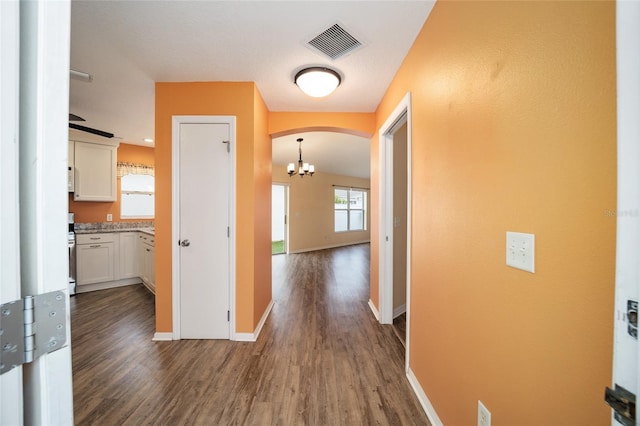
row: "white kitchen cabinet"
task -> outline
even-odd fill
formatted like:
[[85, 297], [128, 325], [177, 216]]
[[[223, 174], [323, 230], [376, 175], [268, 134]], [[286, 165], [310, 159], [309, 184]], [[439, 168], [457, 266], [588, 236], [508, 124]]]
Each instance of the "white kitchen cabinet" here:
[[123, 232], [119, 234], [119, 273], [117, 279], [135, 278], [139, 276], [139, 264], [138, 257], [139, 259], [138, 244], [138, 232]]
[[116, 176], [117, 146], [99, 144], [79, 141], [74, 141], [74, 148], [74, 200], [77, 201], [87, 201], [110, 202], [116, 201], [117, 197], [116, 188], [117, 177]]
[[116, 234], [78, 234], [76, 239], [77, 279], [77, 284], [80, 288], [83, 285], [112, 281], [115, 279], [116, 266], [115, 249], [114, 244]]
[[154, 236], [143, 233], [139, 233], [139, 245], [140, 277], [145, 285], [155, 294], [155, 257]]

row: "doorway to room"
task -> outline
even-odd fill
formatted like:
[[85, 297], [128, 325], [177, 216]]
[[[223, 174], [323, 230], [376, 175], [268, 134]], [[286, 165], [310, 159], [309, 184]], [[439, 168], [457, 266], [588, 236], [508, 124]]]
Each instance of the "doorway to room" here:
[[405, 360], [408, 367], [410, 338], [410, 265], [411, 205], [411, 95], [407, 94], [388, 118], [379, 132], [380, 174], [380, 198], [379, 202], [380, 216], [379, 307], [379, 319], [382, 324], [395, 324], [398, 336], [405, 345]]
[[287, 243], [288, 239], [288, 222], [287, 218], [288, 214], [288, 186], [284, 184], [272, 184], [272, 255], [281, 254], [286, 254], [288, 251], [288, 247]]

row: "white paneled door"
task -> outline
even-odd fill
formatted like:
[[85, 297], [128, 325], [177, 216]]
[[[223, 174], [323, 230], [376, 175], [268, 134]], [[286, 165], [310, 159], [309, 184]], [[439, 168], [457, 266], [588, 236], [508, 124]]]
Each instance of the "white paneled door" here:
[[230, 210], [230, 172], [231, 168], [230, 151], [232, 124], [223, 122], [215, 123], [202, 122], [198, 123], [182, 122], [177, 124], [174, 120], [174, 126], [179, 126], [179, 174], [179, 235], [176, 242], [179, 255], [179, 331], [181, 339], [230, 339], [231, 304], [230, 291], [230, 246], [231, 237]]

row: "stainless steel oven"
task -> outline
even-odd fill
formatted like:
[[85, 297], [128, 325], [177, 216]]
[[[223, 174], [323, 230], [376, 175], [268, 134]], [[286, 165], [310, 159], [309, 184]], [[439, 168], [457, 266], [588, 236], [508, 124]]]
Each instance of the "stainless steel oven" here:
[[69, 263], [69, 279], [68, 277], [69, 293], [70, 295], [74, 295], [76, 292], [76, 246], [74, 226], [74, 213], [68, 213], [68, 241]]

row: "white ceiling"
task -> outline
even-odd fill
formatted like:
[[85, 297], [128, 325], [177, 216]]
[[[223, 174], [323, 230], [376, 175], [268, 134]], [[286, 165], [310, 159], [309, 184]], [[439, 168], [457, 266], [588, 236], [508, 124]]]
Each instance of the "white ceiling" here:
[[[122, 142], [144, 145], [143, 138], [154, 138], [154, 82], [216, 81], [255, 81], [270, 111], [373, 112], [433, 7], [433, 1], [268, 1], [166, 1], [72, 0], [70, 68], [92, 74], [94, 79], [92, 83], [70, 80], [70, 112], [87, 120], [80, 124], [114, 133]], [[316, 99], [304, 95], [293, 83], [294, 74], [304, 66], [329, 66], [344, 76], [341, 86], [328, 98]], [[334, 61], [307, 46], [308, 41], [335, 23], [339, 24], [365, 45], [361, 48]], [[341, 135], [331, 138], [346, 146], [357, 145], [361, 138]], [[296, 134], [281, 139], [291, 140], [284, 164], [297, 152]], [[274, 142], [274, 164], [279, 163], [282, 150]], [[323, 135], [315, 135], [326, 149], [331, 143]], [[329, 170], [330, 166], [313, 159], [318, 170]], [[337, 157], [335, 149], [329, 157], [334, 163]], [[307, 141], [304, 135], [303, 156], [306, 152]], [[309, 151], [313, 141], [309, 135]]]

